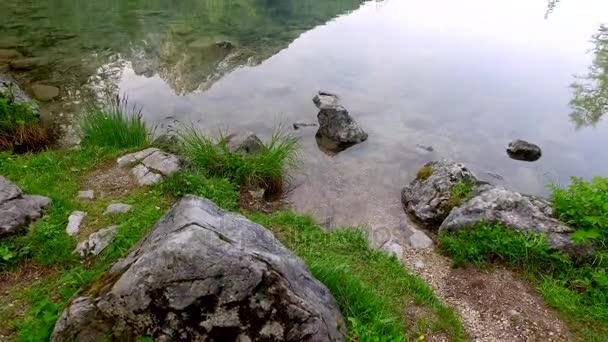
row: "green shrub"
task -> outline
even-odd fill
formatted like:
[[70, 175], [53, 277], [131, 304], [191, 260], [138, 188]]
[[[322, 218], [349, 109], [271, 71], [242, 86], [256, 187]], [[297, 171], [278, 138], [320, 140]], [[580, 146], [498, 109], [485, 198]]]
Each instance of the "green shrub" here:
[[555, 186], [550, 186], [552, 193], [551, 199], [557, 217], [564, 222], [572, 226], [577, 228], [577, 232], [572, 236], [577, 240], [584, 241], [590, 240], [595, 242], [597, 248], [606, 249], [608, 240], [608, 178], [595, 177], [591, 182], [586, 182], [578, 178], [572, 178], [571, 183], [567, 189], [562, 189]]
[[89, 107], [81, 119], [80, 126], [82, 133], [82, 144], [85, 146], [90, 146], [124, 148], [142, 148], [150, 145], [150, 133], [142, 117], [141, 109], [129, 106], [127, 97], [123, 98], [117, 96], [100, 106], [94, 105]]
[[44, 150], [50, 143], [50, 138], [46, 130], [40, 126], [38, 115], [33, 111], [31, 103], [17, 102], [11, 97], [0, 94], [0, 151], [9, 151], [17, 153], [34, 152]]
[[249, 154], [228, 151], [226, 138], [222, 136], [218, 139], [211, 139], [194, 129], [188, 129], [181, 136], [182, 147], [185, 154], [199, 170], [209, 177], [215, 177], [226, 178], [237, 184], [263, 188], [268, 190], [272, 193], [280, 193], [283, 188], [283, 182], [289, 169], [296, 166], [298, 146], [296, 139], [277, 130], [271, 138], [270, 143], [264, 145], [260, 151]]

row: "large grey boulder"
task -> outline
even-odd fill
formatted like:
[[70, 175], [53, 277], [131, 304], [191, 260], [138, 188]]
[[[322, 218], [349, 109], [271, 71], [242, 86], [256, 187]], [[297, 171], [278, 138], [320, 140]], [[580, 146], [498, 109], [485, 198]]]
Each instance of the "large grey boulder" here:
[[28, 103], [32, 109], [35, 114], [39, 115], [39, 108], [25, 92], [24, 92], [15, 79], [7, 75], [0, 73], [0, 95], [11, 99], [19, 103]]
[[328, 93], [321, 92], [312, 99], [320, 111], [317, 116], [319, 123], [319, 128], [316, 134], [317, 139], [321, 140], [326, 139], [334, 144], [333, 149], [338, 151], [367, 140], [368, 135], [354, 120], [346, 109], [340, 103], [339, 98], [335, 95]]
[[589, 244], [575, 244], [569, 235], [575, 230], [552, 217], [553, 213], [551, 205], [544, 199], [537, 197], [525, 195], [498, 187], [492, 187], [482, 192], [460, 206], [453, 209], [440, 227], [440, 231], [456, 231], [483, 223], [498, 224], [511, 229], [523, 232], [532, 232], [545, 234], [548, 244], [555, 249], [571, 255], [586, 256], [593, 254], [593, 247]]
[[0, 175], [0, 237], [7, 235], [18, 233], [26, 229], [30, 223], [43, 216], [44, 212], [49, 206], [51, 202], [49, 198], [41, 196], [29, 195], [24, 194], [16, 185], [10, 182], [5, 178]]
[[341, 329], [344, 321], [333, 298], [327, 289], [310, 275], [302, 261], [285, 248], [269, 231], [239, 215], [223, 211], [206, 199], [189, 196], [177, 203], [143, 239], [133, 248], [128, 256], [114, 265], [96, 289], [81, 293], [72, 299], [57, 323], [51, 341], [134, 341], [140, 336], [150, 336], [160, 341], [343, 341], [344, 335]]
[[535, 161], [541, 158], [542, 154], [541, 148], [537, 145], [528, 142], [523, 140], [515, 140], [510, 142], [507, 149], [507, 153], [509, 157], [516, 160], [527, 161]]
[[452, 196], [452, 191], [455, 186], [461, 182], [468, 182], [474, 187], [474, 191], [480, 187], [487, 187], [486, 183], [479, 181], [472, 171], [462, 164], [444, 160], [427, 163], [419, 172], [417, 178], [413, 180], [410, 184], [404, 187], [401, 194], [401, 199], [405, 209], [408, 214], [418, 221], [429, 227], [438, 227], [448, 215], [452, 207], [449, 203]]

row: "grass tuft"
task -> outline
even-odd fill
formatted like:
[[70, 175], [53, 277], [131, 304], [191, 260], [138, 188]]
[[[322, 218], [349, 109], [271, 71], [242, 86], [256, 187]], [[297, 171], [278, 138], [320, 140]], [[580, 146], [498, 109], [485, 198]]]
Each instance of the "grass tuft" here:
[[10, 95], [4, 95], [0, 92], [0, 151], [9, 151], [15, 153], [37, 152], [44, 150], [50, 143], [50, 137], [47, 131], [40, 126], [39, 119], [29, 103], [17, 102]]
[[112, 147], [117, 148], [142, 148], [150, 145], [150, 133], [142, 117], [141, 109], [129, 106], [128, 99], [124, 97], [117, 96], [110, 99], [107, 103], [100, 106], [96, 105], [92, 106], [85, 112], [81, 121], [80, 126], [82, 133], [82, 142], [83, 146]]
[[282, 193], [284, 182], [288, 171], [297, 165], [298, 142], [295, 138], [283, 133], [278, 128], [273, 135], [269, 143], [264, 145], [261, 150], [250, 154], [228, 151], [226, 138], [222, 135], [217, 139], [210, 138], [193, 128], [189, 128], [181, 136], [182, 146], [184, 154], [192, 161], [194, 166], [208, 177], [216, 177], [225, 178], [241, 186], [260, 187], [272, 194]]
[[416, 179], [420, 181], [424, 181], [430, 177], [433, 173], [433, 170], [431, 166], [425, 166], [421, 168], [417, 173]]

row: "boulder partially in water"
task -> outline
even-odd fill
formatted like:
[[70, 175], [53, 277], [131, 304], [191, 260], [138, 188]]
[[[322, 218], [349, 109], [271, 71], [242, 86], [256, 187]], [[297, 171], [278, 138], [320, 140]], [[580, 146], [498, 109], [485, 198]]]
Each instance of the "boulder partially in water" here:
[[327, 140], [331, 144], [324, 144], [329, 149], [338, 152], [356, 144], [367, 141], [368, 135], [355, 121], [344, 107], [340, 103], [338, 96], [324, 92], [320, 92], [314, 97], [313, 101], [320, 110], [318, 114], [319, 128], [316, 134], [317, 140], [322, 141]]
[[27, 229], [28, 225], [41, 217], [50, 205], [51, 201], [49, 198], [41, 196], [27, 195], [23, 193], [21, 189], [0, 175], [0, 237], [21, 232]]
[[261, 151], [264, 149], [264, 145], [257, 135], [251, 132], [242, 132], [229, 135], [225, 139], [226, 147], [229, 152], [234, 153], [240, 153], [245, 155], [249, 154], [253, 154]]
[[189, 196], [177, 203], [143, 239], [134, 247], [126, 258], [116, 263], [96, 288], [73, 298], [57, 322], [52, 338], [53, 342], [72, 341], [135, 341], [141, 336], [149, 336], [160, 341], [344, 341], [343, 318], [335, 301], [327, 289], [310, 275], [303, 262], [286, 249], [268, 230], [239, 215], [225, 212], [206, 199]]
[[541, 158], [542, 154], [541, 148], [537, 145], [528, 142], [523, 140], [515, 140], [510, 142], [507, 149], [507, 153], [509, 157], [516, 160], [527, 161], [535, 161]]
[[438, 227], [448, 215], [452, 207], [450, 204], [453, 189], [461, 182], [466, 182], [475, 188], [487, 184], [478, 179], [465, 165], [445, 160], [427, 163], [419, 172], [417, 177], [409, 184], [404, 187], [401, 194], [401, 199], [405, 209], [408, 214], [418, 221], [429, 227]]

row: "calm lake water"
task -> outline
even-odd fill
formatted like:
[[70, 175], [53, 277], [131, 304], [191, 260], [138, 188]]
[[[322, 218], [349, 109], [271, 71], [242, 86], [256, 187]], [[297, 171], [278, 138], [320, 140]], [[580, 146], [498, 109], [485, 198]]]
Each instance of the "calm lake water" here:
[[[318, 89], [339, 93], [345, 106], [369, 135], [368, 141], [333, 156], [320, 152], [315, 140], [315, 127], [292, 132], [301, 139], [303, 167], [294, 174], [297, 187], [290, 197], [294, 209], [314, 214], [320, 221], [331, 225], [358, 224], [391, 229], [405, 221], [398, 198], [401, 188], [415, 177], [416, 171], [427, 161], [446, 158], [465, 163], [484, 179], [527, 193], [546, 194], [545, 185], [550, 182], [567, 184], [569, 176], [589, 177], [608, 174], [608, 122], [602, 120], [594, 127], [576, 128], [569, 118], [574, 74], [585, 74], [593, 59], [591, 38], [608, 19], [608, 3], [604, 0], [563, 0], [547, 15], [547, 0], [394, 0], [363, 2], [348, 0], [233, 0], [137, 1], [107, 0], [87, 1], [65, 0], [44, 1], [2, 0], [0, 4], [0, 47], [15, 47], [25, 54], [48, 58], [48, 65], [16, 76], [25, 82], [35, 81], [58, 85], [62, 90], [62, 101], [46, 106], [50, 116], [69, 118], [84, 94], [101, 88], [127, 94], [132, 103], [143, 106], [146, 119], [164, 130], [176, 122], [192, 122], [212, 133], [218, 130], [250, 130], [266, 138], [279, 123], [289, 129], [295, 121], [316, 122], [316, 109], [311, 100]], [[520, 137], [540, 145], [544, 151], [541, 161], [529, 163], [509, 159], [504, 151], [509, 141]], [[220, 49], [212, 42], [229, 41], [233, 46]], [[433, 146], [432, 153], [416, 145]]]

